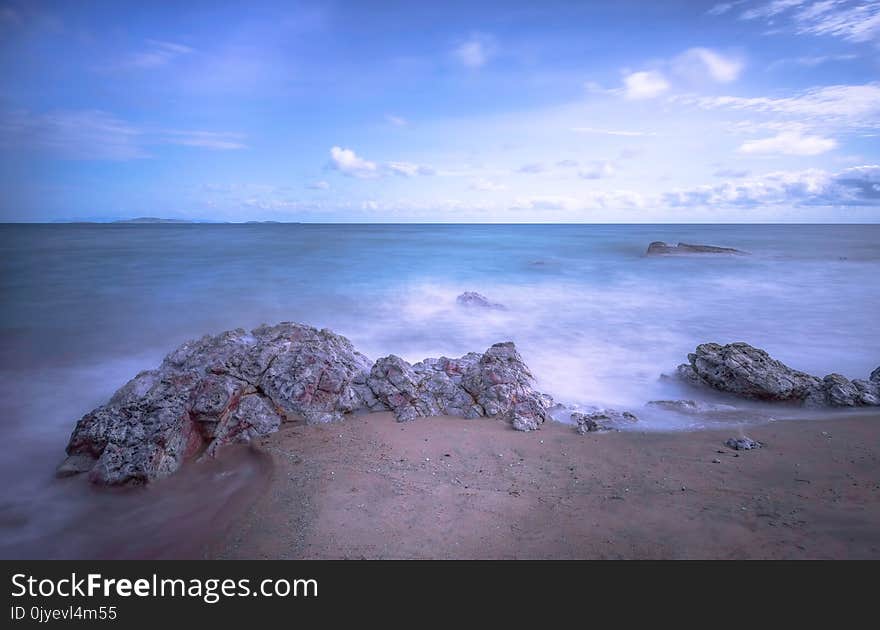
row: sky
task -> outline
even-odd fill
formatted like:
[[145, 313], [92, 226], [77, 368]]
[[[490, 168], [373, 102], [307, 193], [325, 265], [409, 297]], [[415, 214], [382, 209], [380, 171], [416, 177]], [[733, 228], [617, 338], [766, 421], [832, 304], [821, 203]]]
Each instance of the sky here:
[[0, 221], [112, 220], [145, 216], [218, 221], [411, 222], [880, 222], [880, 0], [789, 0], [554, 2], [340, 2], [53, 2], [0, 0]]

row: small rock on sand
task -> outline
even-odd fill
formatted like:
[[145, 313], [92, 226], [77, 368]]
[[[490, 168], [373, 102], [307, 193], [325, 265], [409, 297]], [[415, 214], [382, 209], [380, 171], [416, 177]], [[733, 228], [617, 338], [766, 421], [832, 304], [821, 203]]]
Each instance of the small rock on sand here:
[[572, 412], [570, 418], [577, 423], [577, 430], [579, 434], [584, 435], [590, 432], [605, 431], [615, 429], [622, 425], [628, 425], [638, 421], [637, 417], [633, 414], [626, 411], [622, 412], [614, 410], [601, 410], [587, 413], [581, 412]]
[[738, 438], [731, 438], [726, 441], [725, 445], [734, 450], [750, 450], [760, 448], [764, 445], [761, 442], [753, 440], [748, 437], [740, 437]]

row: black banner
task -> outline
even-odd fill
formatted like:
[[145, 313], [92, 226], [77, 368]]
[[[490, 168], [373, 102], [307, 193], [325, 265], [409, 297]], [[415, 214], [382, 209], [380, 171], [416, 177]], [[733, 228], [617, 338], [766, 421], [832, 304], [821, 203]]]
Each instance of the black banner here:
[[871, 598], [858, 596], [868, 585], [854, 583], [851, 563], [580, 562], [428, 561], [265, 561], [211, 562], [182, 561], [42, 562], [4, 562], [6, 604], [4, 628], [31, 625], [79, 625], [85, 627], [155, 627], [171, 620], [198, 619], [200, 624], [248, 623], [256, 619], [313, 619], [342, 621], [352, 618], [376, 621], [399, 616], [405, 610], [419, 611], [413, 623], [442, 619], [469, 619], [466, 611], [477, 610], [503, 617], [556, 615], [568, 608], [590, 616], [605, 609], [621, 620], [647, 612], [688, 616], [711, 605], [716, 615], [756, 614], [762, 606], [795, 614], [809, 604], [829, 605], [835, 588], [845, 588], [847, 600], [868, 603]]

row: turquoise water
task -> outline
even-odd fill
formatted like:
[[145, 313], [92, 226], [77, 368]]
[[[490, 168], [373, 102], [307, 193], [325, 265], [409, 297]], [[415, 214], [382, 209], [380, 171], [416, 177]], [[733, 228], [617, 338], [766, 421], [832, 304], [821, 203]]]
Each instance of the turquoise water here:
[[[48, 486], [74, 422], [141, 369], [152, 367], [171, 349], [186, 339], [227, 329], [290, 320], [330, 328], [349, 337], [371, 359], [393, 352], [410, 360], [439, 355], [456, 356], [508, 339], [515, 341], [543, 389], [569, 404], [641, 408], [648, 400], [682, 395], [659, 375], [674, 369], [698, 343], [748, 341], [796, 368], [821, 375], [834, 371], [862, 379], [880, 364], [880, 226], [614, 225], [0, 225], [0, 287], [4, 301], [0, 320], [0, 439], [18, 448], [4, 456], [2, 466], [8, 500]], [[645, 258], [646, 245], [655, 239], [735, 247], [752, 253], [744, 257]], [[457, 307], [454, 297], [465, 290], [478, 291], [509, 310], [481, 312]], [[644, 429], [685, 429], [698, 427], [673, 417], [646, 417]]]

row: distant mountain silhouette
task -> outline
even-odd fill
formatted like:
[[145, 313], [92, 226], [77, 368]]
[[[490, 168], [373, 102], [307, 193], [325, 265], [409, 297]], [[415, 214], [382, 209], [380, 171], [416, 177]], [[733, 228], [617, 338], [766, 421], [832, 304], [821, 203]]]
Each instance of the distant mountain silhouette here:
[[116, 220], [112, 223], [193, 223], [193, 221], [182, 219], [147, 217], [139, 217], [137, 218]]

